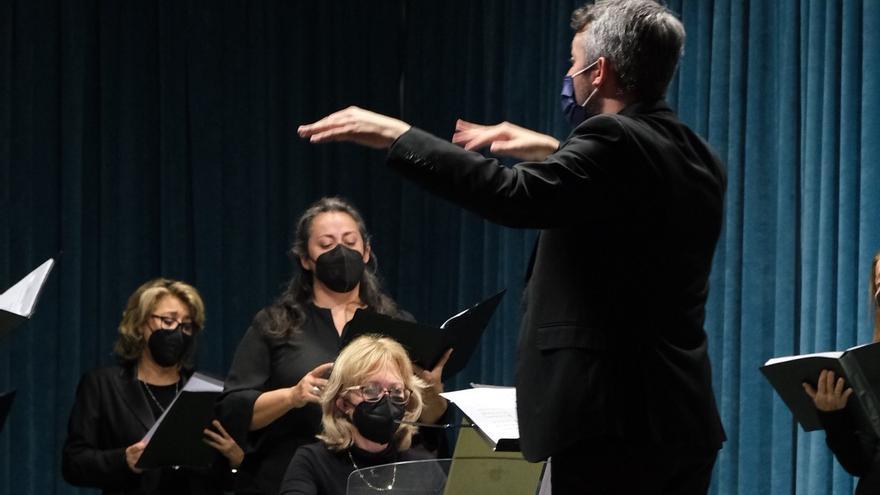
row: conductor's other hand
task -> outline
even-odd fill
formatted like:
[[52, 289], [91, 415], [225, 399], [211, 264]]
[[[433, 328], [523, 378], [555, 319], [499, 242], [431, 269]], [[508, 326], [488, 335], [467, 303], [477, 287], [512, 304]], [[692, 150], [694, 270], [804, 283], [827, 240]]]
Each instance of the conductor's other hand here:
[[825, 412], [837, 411], [843, 409], [846, 405], [848, 398], [853, 392], [852, 388], [845, 388], [845, 382], [843, 378], [838, 378], [835, 383], [835, 375], [833, 371], [829, 370], [821, 370], [817, 385], [815, 389], [808, 383], [802, 383], [806, 393], [810, 396], [818, 410]]
[[134, 472], [139, 474], [143, 472], [142, 469], [135, 467], [146, 446], [146, 442], [142, 440], [125, 448], [125, 456], [128, 467]]
[[453, 143], [461, 145], [467, 150], [476, 150], [489, 146], [490, 151], [496, 155], [513, 157], [520, 160], [537, 161], [543, 160], [558, 149], [560, 143], [555, 138], [506, 122], [489, 126], [476, 124], [459, 119], [456, 123], [456, 129], [452, 139]]
[[410, 125], [400, 120], [352, 106], [345, 109], [331, 114], [311, 124], [298, 126], [298, 133], [300, 137], [307, 138], [313, 143], [320, 143], [336, 141], [347, 141], [379, 149], [389, 148], [397, 138], [410, 129]]

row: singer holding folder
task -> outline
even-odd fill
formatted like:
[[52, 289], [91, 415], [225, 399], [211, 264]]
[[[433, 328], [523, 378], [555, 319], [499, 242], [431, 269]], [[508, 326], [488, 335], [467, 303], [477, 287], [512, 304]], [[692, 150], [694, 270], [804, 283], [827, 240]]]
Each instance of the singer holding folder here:
[[[313, 442], [321, 424], [320, 397], [343, 341], [342, 335], [347, 324], [358, 310], [372, 311], [401, 319], [413, 320], [411, 316], [400, 310], [392, 299], [382, 291], [377, 271], [377, 260], [371, 249], [370, 238], [361, 214], [350, 204], [341, 198], [329, 197], [316, 201], [299, 218], [289, 254], [298, 268], [286, 291], [273, 304], [259, 312], [238, 345], [219, 404], [221, 419], [235, 439], [247, 447], [242, 469], [254, 480], [254, 486], [237, 492], [276, 494], [284, 472], [298, 447]], [[442, 368], [448, 358], [448, 352], [433, 370], [423, 370], [421, 376], [432, 385], [425, 394], [427, 406], [421, 421], [436, 422], [445, 414], [447, 403], [440, 397]], [[445, 438], [440, 432], [423, 436], [432, 449]]]
[[[841, 376], [836, 378], [832, 370], [823, 370], [818, 378], [816, 389], [809, 383], [803, 383], [805, 391], [813, 400], [819, 412], [819, 418], [826, 433], [826, 443], [844, 469], [850, 474], [859, 477], [855, 495], [880, 494], [880, 440], [872, 431], [859, 431], [845, 408], [852, 391]], [[873, 258], [869, 280], [870, 303], [873, 308], [874, 330], [873, 342], [880, 342], [880, 251]]]
[[[516, 389], [521, 448], [525, 458], [533, 462], [552, 456], [553, 493], [702, 494], [708, 490], [713, 465], [725, 436], [714, 399], [704, 318], [712, 258], [721, 229], [725, 176], [720, 159], [710, 146], [678, 118], [663, 98], [681, 56], [685, 29], [675, 15], [657, 2], [646, 0], [605, 0], [577, 9], [572, 16], [571, 66], [565, 78], [562, 105], [576, 127], [565, 142], [512, 125], [476, 126], [461, 122], [454, 140], [466, 150], [394, 118], [351, 107], [299, 128], [299, 135], [315, 143], [347, 141], [388, 150], [387, 166], [428, 191], [504, 226], [541, 229], [528, 269], [517, 364]], [[470, 150], [484, 147], [525, 160], [510, 168]]]
[[189, 365], [197, 337], [204, 324], [205, 314], [202, 298], [195, 288], [183, 282], [159, 278], [142, 284], [129, 298], [119, 326], [119, 334], [114, 349], [120, 364], [87, 372], [81, 379], [69, 420], [67, 437], [63, 446], [62, 473], [65, 480], [74, 485], [100, 488], [104, 494], [166, 495], [171, 494], [219, 494], [234, 482], [232, 469], [240, 464], [244, 453], [218, 421], [204, 431], [205, 441], [224, 456], [209, 469], [166, 468], [143, 471], [135, 466], [146, 445], [141, 439], [169, 405], [192, 372]]

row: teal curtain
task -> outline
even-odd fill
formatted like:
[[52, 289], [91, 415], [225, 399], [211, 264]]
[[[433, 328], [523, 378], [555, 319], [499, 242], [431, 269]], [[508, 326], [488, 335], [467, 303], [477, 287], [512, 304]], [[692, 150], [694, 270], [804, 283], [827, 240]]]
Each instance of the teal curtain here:
[[[312, 201], [328, 193], [346, 196], [362, 209], [374, 238], [374, 248], [388, 291], [422, 322], [435, 323], [505, 286], [508, 293], [468, 368], [446, 384], [451, 390], [475, 382], [512, 384], [523, 275], [536, 233], [493, 226], [402, 181], [384, 169], [382, 153], [347, 145], [311, 146], [295, 138], [295, 127], [350, 103], [392, 114], [442, 136], [451, 137], [456, 117], [483, 123], [507, 120], [562, 137], [568, 132], [558, 109], [558, 95], [570, 50], [569, 14], [579, 1], [480, 0], [284, 1], [104, 1], [0, 0], [0, 290], [50, 256], [63, 252], [34, 319], [0, 341], [0, 391], [18, 389], [16, 402], [0, 437], [0, 493], [94, 493], [67, 486], [60, 477], [60, 448], [78, 377], [87, 369], [111, 363], [115, 328], [126, 297], [141, 281], [162, 275], [187, 279], [203, 291], [209, 319], [196, 359], [199, 368], [222, 376], [253, 314], [278, 294], [293, 268], [285, 253], [295, 218]], [[855, 481], [834, 462], [821, 432], [803, 433], [757, 369], [769, 357], [842, 348], [871, 340], [871, 307], [866, 294], [870, 258], [880, 245], [880, 144], [880, 3], [871, 1], [748, 0], [670, 0], [688, 32], [684, 59], [668, 97], [683, 119], [713, 144], [727, 164], [729, 179], [724, 230], [716, 253], [706, 322], [718, 401], [729, 437], [716, 465], [711, 494], [851, 494]]]

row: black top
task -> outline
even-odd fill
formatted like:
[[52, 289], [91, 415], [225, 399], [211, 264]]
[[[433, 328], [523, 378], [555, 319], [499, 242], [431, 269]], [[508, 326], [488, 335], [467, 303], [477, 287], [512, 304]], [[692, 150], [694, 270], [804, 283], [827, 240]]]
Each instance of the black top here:
[[[328, 450], [322, 442], [316, 442], [299, 448], [287, 468], [280, 490], [279, 495], [345, 495], [349, 476], [355, 469], [355, 464], [358, 469], [397, 462], [429, 459], [422, 452], [414, 450], [399, 452], [391, 445], [384, 451], [377, 453], [370, 453], [353, 446], [346, 450], [335, 452]], [[411, 487], [414, 480], [424, 487], [435, 482], [437, 476], [443, 476], [437, 464], [430, 464], [408, 472], [418, 475], [416, 480], [402, 468], [383, 469], [376, 472], [363, 474], [362, 482], [367, 486], [400, 488], [405, 484]]]
[[[307, 304], [307, 317], [300, 329], [283, 340], [266, 334], [271, 327], [270, 308], [262, 309], [256, 316], [238, 346], [219, 403], [221, 421], [240, 445], [247, 445], [245, 460], [241, 467], [255, 483], [254, 492], [273, 494], [277, 493], [281, 479], [298, 446], [314, 442], [321, 427], [321, 408], [316, 404], [310, 403], [303, 407], [293, 409], [260, 430], [248, 431], [255, 401], [263, 392], [296, 385], [306, 374], [322, 363], [333, 362], [341, 349], [343, 340], [334, 326], [331, 310]], [[399, 313], [394, 317], [412, 319], [408, 313]], [[245, 489], [240, 493], [251, 493]]]
[[819, 418], [826, 432], [826, 443], [832, 451], [840, 464], [849, 474], [859, 477], [855, 495], [867, 495], [880, 493], [880, 442], [875, 434], [857, 430], [853, 420], [846, 409], [838, 411], [832, 412], [819, 412]]
[[144, 389], [144, 393], [147, 395], [148, 403], [153, 414], [156, 418], [160, 417], [166, 409], [170, 406], [181, 387], [179, 383], [167, 385], [152, 385], [142, 381], [138, 380], [141, 385]]
[[388, 166], [422, 187], [489, 220], [509, 227], [542, 229], [528, 268], [516, 374], [518, 420], [524, 457], [533, 462], [600, 437], [624, 438], [628, 441], [682, 445], [699, 452], [719, 449], [724, 436], [713, 394], [706, 335], [703, 328], [712, 256], [721, 230], [725, 175], [717, 154], [661, 101], [636, 102], [617, 114], [601, 114], [583, 121], [557, 150], [541, 161], [519, 163], [510, 167], [414, 128], [401, 135], [389, 149]]
[[68, 434], [63, 447], [62, 472], [64, 479], [73, 485], [99, 488], [106, 494], [221, 494], [223, 483], [232, 483], [231, 477], [226, 475], [228, 464], [219, 455], [214, 467], [209, 469], [165, 468], [146, 471], [142, 474], [135, 474], [126, 464], [125, 449], [143, 438], [157, 418], [147, 402], [152, 400], [147, 396], [142, 383], [137, 379], [133, 367], [112, 366], [87, 372], [80, 381], [68, 423]]

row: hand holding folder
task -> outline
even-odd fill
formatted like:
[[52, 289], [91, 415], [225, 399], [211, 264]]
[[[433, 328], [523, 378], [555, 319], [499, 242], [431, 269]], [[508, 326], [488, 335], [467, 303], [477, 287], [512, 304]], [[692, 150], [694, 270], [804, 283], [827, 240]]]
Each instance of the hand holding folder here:
[[137, 468], [146, 469], [168, 466], [208, 467], [217, 456], [217, 452], [204, 441], [203, 430], [210, 425], [214, 415], [214, 406], [216, 398], [222, 391], [223, 385], [220, 381], [199, 373], [194, 373], [175, 399], [144, 437], [147, 444], [137, 463]]
[[444, 380], [462, 370], [467, 364], [479, 343], [480, 339], [506, 290], [505, 289], [485, 300], [447, 319], [439, 328], [418, 323], [400, 320], [369, 311], [358, 310], [343, 332], [342, 338], [344, 345], [363, 334], [381, 334], [395, 339], [405, 347], [414, 363], [426, 370], [432, 370], [448, 349], [453, 348], [453, 352], [443, 371]]

